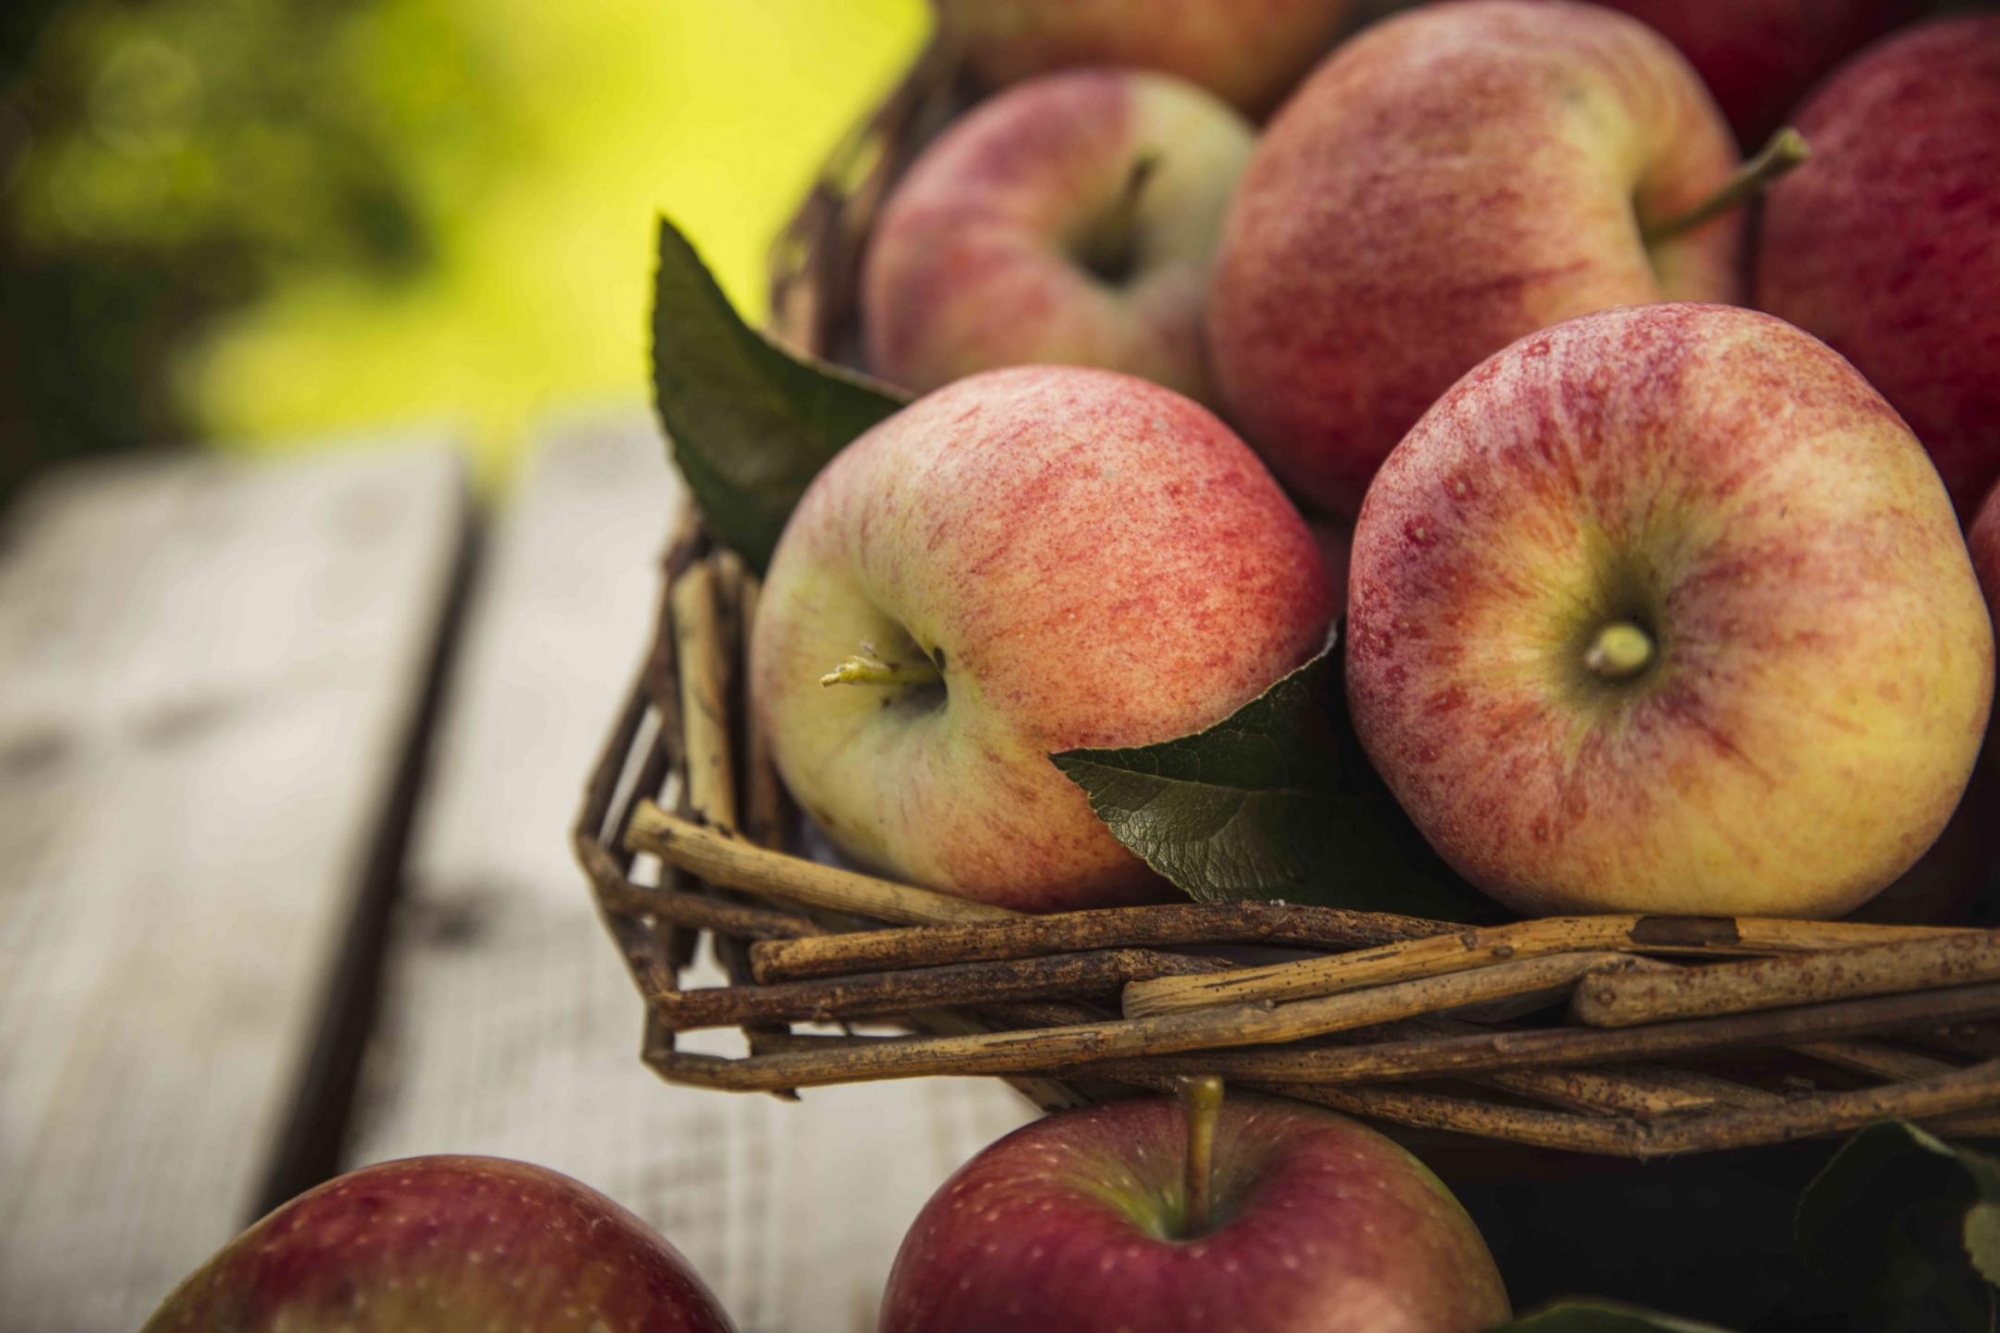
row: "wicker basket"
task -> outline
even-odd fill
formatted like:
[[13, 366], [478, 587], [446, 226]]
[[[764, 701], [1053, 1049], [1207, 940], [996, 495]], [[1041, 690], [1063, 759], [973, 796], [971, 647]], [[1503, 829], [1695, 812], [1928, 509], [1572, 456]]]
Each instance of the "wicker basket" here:
[[[812, 1085], [939, 1074], [1002, 1075], [1046, 1110], [1106, 1099], [1204, 1072], [1416, 1132], [1639, 1159], [1839, 1133], [1887, 1116], [1919, 1119], [1960, 1134], [2000, 1134], [2000, 932], [1951, 928], [1713, 918], [1571, 917], [1480, 928], [1377, 913], [1259, 903], [1146, 907], [1028, 917], [855, 873], [800, 853], [812, 836], [789, 808], [742, 702], [740, 663], [757, 588], [736, 560], [690, 530], [669, 551], [658, 635], [591, 777], [574, 847], [647, 1008], [644, 1060], [669, 1082], [781, 1094]], [[851, 360], [858, 253], [886, 187], [920, 144], [965, 100], [951, 62], [933, 51], [840, 151], [774, 255], [774, 330], [803, 349]], [[740, 1027], [749, 1050], [733, 1059], [676, 1049], [679, 1031]], [[706, 933], [731, 984], [684, 990], [679, 979]], [[659, 861], [658, 888], [634, 875], [640, 855]], [[1545, 1015], [1567, 996], [1561, 1023]]]

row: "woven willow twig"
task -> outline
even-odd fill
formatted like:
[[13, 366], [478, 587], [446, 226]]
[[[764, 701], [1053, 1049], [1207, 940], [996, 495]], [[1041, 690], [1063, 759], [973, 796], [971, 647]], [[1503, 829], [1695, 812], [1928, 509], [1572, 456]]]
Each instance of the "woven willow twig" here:
[[862, 247], [890, 186], [923, 144], [966, 100], [957, 56], [943, 45], [934, 44], [922, 53], [904, 82], [835, 149], [798, 212], [771, 250], [770, 330], [779, 340], [819, 356], [834, 356], [850, 341]]
[[1114, 1019], [1053, 1028], [895, 1041], [839, 1052], [804, 1052], [742, 1062], [741, 1070], [718, 1084], [742, 1090], [952, 1074], [989, 1074], [1035, 1072], [1119, 1057], [1284, 1043], [1571, 983], [1594, 968], [1630, 966], [1631, 960], [1613, 954], [1583, 954], [1505, 963], [1475, 972], [1420, 979], [1367, 991], [1281, 1005], [1244, 1005], [1135, 1019]]
[[684, 769], [688, 804], [696, 817], [705, 823], [727, 829], [736, 828], [736, 785], [728, 727], [728, 680], [731, 656], [719, 630], [717, 564], [705, 561], [694, 565], [672, 581], [670, 594], [683, 717]]
[[[1453, 970], [1468, 970], [1508, 959], [1588, 949], [1687, 955], [1763, 955], [1976, 934], [1937, 928], [1739, 918], [1674, 918], [1608, 915], [1540, 919], [1399, 943], [1372, 950], [1242, 970], [1214, 977], [1167, 978], [1133, 985], [1125, 995], [1125, 1012], [1134, 1016], [1257, 999], [1287, 999], [1328, 994]], [[1591, 995], [1671, 992], [1690, 983], [1688, 976], [1648, 974], [1592, 988]], [[1685, 1012], [1715, 1012], [1701, 1004]]]
[[1861, 1040], [1828, 1040], [1795, 1044], [1792, 1049], [1799, 1053], [1860, 1073], [1891, 1080], [1913, 1080], [1931, 1077], [1954, 1068], [1949, 1062], [1918, 1053]]
[[656, 917], [671, 924], [751, 941], [819, 935], [823, 928], [807, 917], [748, 906], [673, 888], [643, 886], [626, 878], [603, 850], [592, 845], [583, 856], [604, 904], [636, 917]]
[[778, 1020], [827, 1021], [908, 1014], [937, 1007], [976, 1006], [1022, 999], [1068, 999], [1110, 995], [1132, 979], [1210, 970], [1227, 964], [1208, 958], [1128, 949], [984, 962], [769, 985], [671, 991], [655, 997], [655, 1008], [676, 1031]]
[[1579, 991], [1572, 1008], [1579, 1021], [1599, 1027], [1621, 1027], [1699, 1014], [1730, 1013], [1861, 996], [1885, 994], [2000, 980], [2000, 931], [1964, 931], [1933, 938], [1901, 940], [1811, 954], [1754, 960], [1685, 971], [1676, 975], [1609, 979]]
[[1223, 1052], [1157, 1066], [1178, 1073], [1198, 1065], [1235, 1077], [1338, 1084], [1435, 1078], [1526, 1067], [1596, 1066], [1734, 1049], [1789, 1047], [1802, 1042], [1919, 1029], [1942, 1023], [2000, 1015], [2000, 985], [1987, 985], [1611, 1030], [1564, 1027], [1511, 1030], [1473, 1035], [1389, 1041], [1371, 1045], [1294, 1049], [1266, 1052]]
[[912, 924], [1007, 919], [1016, 915], [1008, 910], [907, 886], [756, 847], [723, 830], [706, 827], [672, 815], [650, 801], [641, 804], [627, 827], [624, 842], [629, 849], [653, 854], [667, 863], [711, 883], [810, 908]]
[[768, 982], [906, 967], [1013, 958], [1096, 948], [1201, 944], [1264, 944], [1324, 948], [1350, 948], [1456, 932], [1461, 928], [1412, 917], [1320, 907], [1244, 902], [1087, 910], [972, 924], [861, 932], [761, 943], [751, 949], [756, 978]]
[[1885, 1118], [1903, 1118], [1929, 1122], [2000, 1103], [2000, 1061], [1993, 1061], [1932, 1079], [1845, 1092], [1826, 1093], [1768, 1107], [1722, 1111], [1698, 1117], [1647, 1122], [1558, 1115], [1385, 1089], [1324, 1090], [1280, 1088], [1274, 1089], [1355, 1114], [1384, 1118], [1415, 1127], [1471, 1132], [1533, 1146], [1642, 1158], [1669, 1156], [1692, 1151], [1716, 1151], [1844, 1133]]

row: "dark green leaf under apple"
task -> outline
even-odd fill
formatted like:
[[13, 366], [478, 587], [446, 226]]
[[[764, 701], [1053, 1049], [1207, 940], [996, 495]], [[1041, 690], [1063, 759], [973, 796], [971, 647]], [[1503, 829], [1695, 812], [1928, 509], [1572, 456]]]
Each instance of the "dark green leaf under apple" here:
[[1140, 748], [1071, 750], [1051, 756], [1054, 763], [1082, 789], [1116, 838], [1159, 873], [1199, 901], [1274, 900], [1398, 912], [1465, 921], [1494, 919], [1498, 909], [1456, 878], [1410, 825], [1353, 740], [1345, 718], [1341, 647], [1337, 630], [1329, 647], [1226, 718], [1200, 733]]
[[1845, 1144], [1801, 1197], [1797, 1221], [1798, 1244], [1806, 1260], [1828, 1280], [1849, 1293], [1862, 1325], [1886, 1333], [1927, 1333], [1931, 1330], [1992, 1328], [2000, 1313], [2000, 1161], [1943, 1140], [1906, 1121], [1870, 1125]]

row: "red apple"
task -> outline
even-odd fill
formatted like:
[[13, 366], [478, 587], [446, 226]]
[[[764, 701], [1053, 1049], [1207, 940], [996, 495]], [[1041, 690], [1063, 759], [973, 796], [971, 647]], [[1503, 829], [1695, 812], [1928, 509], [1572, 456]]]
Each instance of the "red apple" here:
[[1796, 118], [1815, 149], [1813, 162], [1774, 189], [1767, 202], [1759, 260], [1758, 304], [1824, 339], [1848, 358], [1892, 402], [1927, 448], [1966, 520], [2000, 475], [2000, 192], [2000, 14], [1938, 22], [1895, 35], [1836, 72]]
[[1218, 722], [1318, 650], [1331, 614], [1328, 584], [1303, 521], [1250, 450], [1207, 410], [1159, 386], [1106, 371], [1045, 367], [986, 372], [929, 395], [851, 443], [815, 480], [790, 519], [769, 569], [754, 624], [750, 682], [780, 774], [801, 804], [857, 862], [935, 888], [1031, 911], [1109, 904], [1156, 896], [1162, 885], [1108, 831], [1047, 755], [1075, 747], [1123, 747], [1166, 741]]
[[1962, 796], [1985, 729], [1993, 684], [1993, 633], [1957, 524], [1935, 470], [1898, 416], [1845, 361], [1809, 335], [1766, 315], [1729, 307], [1668, 304], [1595, 313], [1528, 337], [1485, 362], [1441, 399], [1384, 465], [1358, 521], [1350, 586], [1347, 680], [1357, 733], [1396, 796], [1441, 853], [1472, 881], [1524, 913], [1636, 911], [1825, 918], [1849, 911], [1896, 878], [1933, 843]]
[[933, 0], [941, 39], [962, 50], [975, 74], [989, 86], [1002, 86], [1051, 71], [1078, 66], [1129, 66], [1169, 72], [1206, 88], [1253, 114], [1269, 110], [1325, 51], [1348, 18], [1354, 0]]
[[181, 1284], [141, 1333], [282, 1333], [286, 1330], [339, 1329], [357, 1333], [729, 1333], [729, 1320], [684, 1260], [659, 1234], [610, 1199], [563, 1175], [524, 1163], [485, 1157], [432, 1156], [365, 1167], [305, 1192], [254, 1224]]
[[1483, 358], [1532, 330], [1594, 309], [1664, 299], [1735, 299], [1740, 222], [1734, 212], [1688, 227], [1687, 212], [1729, 180], [1737, 159], [1729, 130], [1688, 64], [1663, 38], [1629, 17], [1581, 4], [1475, 0], [1430, 6], [1384, 21], [1343, 45], [1302, 86], [1261, 139], [1228, 216], [1210, 302], [1212, 366], [1227, 412], [1283, 479], [1315, 505], [1351, 517], [1381, 460], [1439, 394]]
[[1506, 1321], [1510, 1310], [1498, 1271], [1474, 1225], [1444, 1186], [1415, 1158], [1379, 1134], [1339, 1115], [1299, 1103], [1232, 1097], [1214, 1126], [1209, 1222], [1191, 1219], [1188, 1122], [1169, 1099], [1147, 1098], [1055, 1115], [1016, 1131], [969, 1162], [927, 1203], [901, 1248], [889, 1281], [878, 1333], [1197, 1333], [1239, 1329], [1268, 1333], [1474, 1333]]
[[1076, 364], [1126, 371], [1203, 399], [1210, 395], [1200, 329], [1213, 253], [1231, 191], [1252, 149], [1252, 131], [1236, 112], [1200, 89], [1167, 76], [1127, 70], [1089, 70], [1037, 79], [978, 107], [930, 146], [895, 189], [871, 237], [861, 289], [862, 321], [872, 370], [894, 383], [922, 392], [982, 370], [1022, 364]]
[[1911, 15], [1917, 5], [1911, 0], [1598, 0], [1647, 23], [1673, 42], [1700, 74], [1744, 145], [1755, 147], [1776, 130], [1810, 88], [1836, 64]]
[[1968, 542], [1974, 566], [1990, 607], [1996, 616], [2000, 616], [2000, 486], [1996, 486], [1986, 497], [1968, 533]]
[[1316, 515], [1308, 518], [1307, 522], [1328, 577], [1333, 597], [1333, 613], [1336, 617], [1345, 611], [1353, 532], [1351, 524]]

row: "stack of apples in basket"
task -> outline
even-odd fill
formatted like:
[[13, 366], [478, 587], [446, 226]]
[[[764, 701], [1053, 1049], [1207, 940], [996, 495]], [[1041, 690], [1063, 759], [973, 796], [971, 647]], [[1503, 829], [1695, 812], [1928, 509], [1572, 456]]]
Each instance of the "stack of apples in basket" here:
[[[868, 372], [918, 397], [844, 447], [803, 490], [772, 553], [752, 632], [748, 688], [778, 771], [802, 810], [851, 863], [895, 879], [1029, 912], [1162, 901], [1176, 889], [1106, 827], [1054, 754], [1155, 745], [1207, 730], [1325, 651], [1339, 653], [1353, 734], [1411, 824], [1454, 874], [1514, 914], [1651, 912], [1829, 919], [1858, 910], [1908, 874], [1953, 818], [1978, 764], [1995, 685], [1989, 595], [2000, 594], [2000, 247], [2000, 14], [1924, 17], [1902, 2], [1464, 0], [1416, 6], [1363, 26], [1340, 0], [935, 0], [941, 36], [984, 92], [914, 157], [874, 220], [857, 289]], [[1306, 1105], [1230, 1096], [1201, 1081], [1184, 1093], [1053, 1115], [991, 1148], [947, 1184], [916, 1223], [888, 1284], [884, 1333], [1246, 1330], [1250, 1333], [1470, 1333], [1512, 1318], [1498, 1273], [1470, 1219], [1412, 1156], [1368, 1128]], [[606, 1319], [512, 1327], [681, 1327]]]

